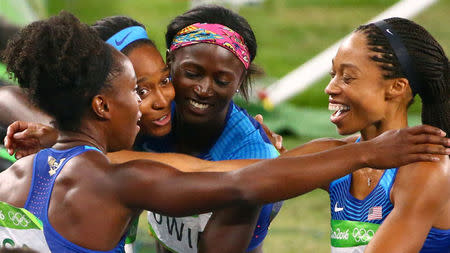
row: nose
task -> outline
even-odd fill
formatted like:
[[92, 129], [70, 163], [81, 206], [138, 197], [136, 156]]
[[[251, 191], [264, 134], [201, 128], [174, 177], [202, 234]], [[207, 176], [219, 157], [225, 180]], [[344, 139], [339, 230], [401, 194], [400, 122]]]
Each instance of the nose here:
[[135, 94], [137, 101], [139, 105], [142, 103], [142, 100], [139, 95], [135, 92]]
[[203, 97], [209, 97], [213, 95], [212, 82], [209, 78], [204, 78], [203, 80], [196, 85], [195, 84], [194, 91], [198, 96]]
[[155, 93], [155, 99], [153, 103], [152, 104], [152, 108], [156, 110], [160, 110], [165, 108], [168, 107], [168, 106], [170, 102], [167, 98], [163, 93], [161, 89], [157, 89]]
[[335, 79], [337, 78], [332, 78], [326, 87], [325, 86], [324, 92], [329, 95], [335, 95], [339, 93], [340, 91], [340, 89], [336, 83]]

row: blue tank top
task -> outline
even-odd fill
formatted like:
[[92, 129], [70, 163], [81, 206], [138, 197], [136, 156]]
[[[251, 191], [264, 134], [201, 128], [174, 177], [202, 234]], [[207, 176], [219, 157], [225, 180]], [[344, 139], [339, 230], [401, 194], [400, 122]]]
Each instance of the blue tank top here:
[[[279, 154], [271, 143], [260, 124], [243, 109], [231, 102], [226, 118], [226, 124], [221, 134], [210, 149], [196, 157], [206, 160], [214, 161], [240, 159], [268, 159], [277, 157]], [[256, 227], [251, 241], [247, 251], [251, 251], [261, 244], [268, 232], [268, 228], [272, 219], [274, 218], [281, 208], [282, 202], [264, 205], [260, 213]], [[170, 134], [162, 138], [153, 138], [149, 137], [138, 141], [135, 149], [143, 151], [156, 152], [175, 152], [175, 138], [173, 130]], [[175, 107], [172, 103], [172, 118], [175, 119]], [[175, 127], [176, 123], [174, 119], [172, 123]]]
[[100, 253], [103, 252], [107, 253], [120, 252], [124, 252], [124, 244], [125, 236], [123, 237], [115, 248], [109, 251], [96, 251], [87, 249], [77, 245], [69, 241], [60, 235], [51, 225], [48, 218], [48, 211], [50, 199], [54, 184], [57, 177], [64, 166], [70, 159], [87, 151], [92, 150], [100, 152], [97, 148], [86, 146], [78, 146], [73, 148], [65, 150], [45, 149], [35, 155], [33, 169], [33, 175], [29, 194], [24, 208], [29, 211], [42, 221], [45, 238], [49, 247], [52, 252]]
[[[347, 175], [334, 181], [330, 184], [329, 191], [331, 215], [331, 244], [332, 252], [363, 252], [365, 248], [372, 238], [381, 224], [390, 213], [394, 207], [390, 200], [390, 194], [398, 169], [399, 168], [389, 169], [384, 172], [377, 185], [364, 200], [357, 199], [351, 195], [350, 190], [352, 178], [352, 174]], [[450, 230], [443, 230], [432, 228], [429, 233], [423, 246], [420, 252], [423, 253], [445, 252], [450, 253]]]

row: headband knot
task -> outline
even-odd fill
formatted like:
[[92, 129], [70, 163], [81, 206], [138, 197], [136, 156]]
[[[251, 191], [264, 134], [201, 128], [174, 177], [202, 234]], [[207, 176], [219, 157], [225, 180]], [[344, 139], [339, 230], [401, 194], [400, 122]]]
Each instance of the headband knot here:
[[250, 62], [250, 55], [247, 47], [241, 35], [226, 26], [219, 24], [195, 23], [180, 30], [175, 36], [169, 49], [169, 51], [173, 51], [182, 47], [183, 47], [200, 43], [206, 43], [218, 45], [230, 51], [243, 63], [246, 69], [248, 69]]

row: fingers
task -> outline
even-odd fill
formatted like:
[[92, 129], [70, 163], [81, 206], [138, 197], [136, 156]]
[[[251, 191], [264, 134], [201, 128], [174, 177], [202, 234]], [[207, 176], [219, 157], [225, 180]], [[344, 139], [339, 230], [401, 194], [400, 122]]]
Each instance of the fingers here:
[[433, 156], [432, 154], [443, 155], [450, 155], [450, 148], [447, 148], [441, 145], [436, 145], [423, 144], [419, 145], [416, 145], [411, 149], [411, 153], [416, 154], [425, 154]]
[[9, 155], [13, 155], [15, 147], [13, 140], [13, 139], [8, 136], [5, 136], [4, 141], [4, 146], [6, 149]]
[[13, 138], [17, 140], [20, 140], [28, 138], [32, 138], [37, 137], [37, 133], [31, 129], [29, 128], [27, 128], [21, 131], [13, 133]]
[[419, 135], [415, 135], [412, 137], [413, 143], [418, 144], [435, 144], [442, 145], [448, 147], [450, 147], [450, 139], [440, 136], [428, 134], [417, 134]]
[[7, 136], [11, 137], [12, 138], [15, 132], [16, 133], [25, 130], [28, 126], [28, 122], [18, 121], [16, 121], [14, 122], [8, 126], [7, 131]]
[[430, 134], [444, 137], [445, 135], [446, 137], [446, 133], [440, 129], [429, 125], [418, 125], [420, 126], [416, 126], [408, 128], [407, 129], [409, 132], [415, 135], [422, 134]]
[[273, 132], [272, 136], [275, 140], [275, 146], [277, 150], [278, 150], [282, 149], [283, 145], [281, 144], [283, 144], [283, 140], [282, 136], [274, 133]]
[[260, 114], [258, 114], [253, 118], [261, 124], [263, 124], [263, 116]]
[[417, 162], [435, 162], [440, 160], [440, 158], [434, 155], [428, 154], [412, 154], [407, 157], [407, 161], [404, 163], [407, 164]]

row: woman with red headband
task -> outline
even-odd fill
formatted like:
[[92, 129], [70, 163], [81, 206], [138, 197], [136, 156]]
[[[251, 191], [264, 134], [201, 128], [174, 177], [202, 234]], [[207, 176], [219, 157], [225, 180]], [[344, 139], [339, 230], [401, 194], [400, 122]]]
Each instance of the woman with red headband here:
[[[185, 153], [203, 159], [215, 161], [237, 159], [260, 159], [275, 158], [278, 154], [277, 150], [273, 147], [259, 123], [249, 116], [246, 111], [233, 103], [232, 99], [235, 94], [241, 94], [244, 98], [248, 98], [248, 92], [253, 76], [259, 72], [257, 67], [252, 63], [256, 55], [256, 39], [250, 26], [243, 17], [225, 8], [217, 6], [201, 6], [193, 9], [173, 19], [166, 32], [167, 58], [175, 91], [175, 102], [172, 114], [173, 125], [171, 133], [163, 139], [153, 138], [144, 139], [136, 145], [145, 151]], [[255, 231], [247, 251], [260, 252], [262, 247], [262, 242], [266, 236], [270, 222], [278, 212], [282, 203], [265, 205], [261, 210], [257, 224], [254, 218], [260, 208], [244, 207], [218, 211], [213, 214], [214, 230], [219, 231], [226, 228], [222, 235], [224, 241], [233, 234], [239, 235], [241, 230]], [[165, 247], [177, 252], [197, 252], [198, 235], [203, 231], [211, 214], [201, 214], [197, 216], [177, 218], [164, 216], [150, 212], [148, 218], [152, 233]], [[236, 243], [223, 243], [230, 247], [231, 252], [240, 247], [245, 248]], [[242, 219], [229, 219], [236, 216]], [[242, 241], [248, 244], [249, 238]], [[159, 252], [168, 252], [165, 248]], [[178, 233], [174, 232], [178, 228]]]

